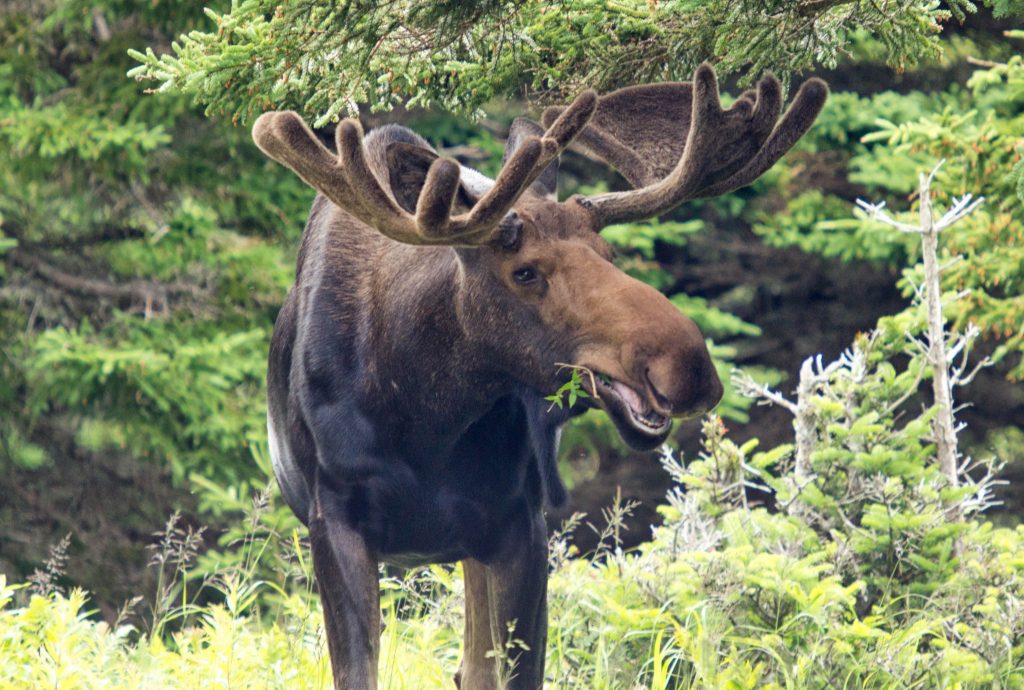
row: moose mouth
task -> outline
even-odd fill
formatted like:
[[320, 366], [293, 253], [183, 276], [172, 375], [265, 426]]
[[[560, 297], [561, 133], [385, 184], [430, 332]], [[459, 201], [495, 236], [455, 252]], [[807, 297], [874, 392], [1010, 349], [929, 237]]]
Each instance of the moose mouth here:
[[591, 392], [595, 404], [603, 408], [612, 420], [624, 441], [632, 447], [639, 450], [648, 450], [658, 446], [666, 439], [671, 428], [671, 419], [655, 410], [647, 400], [645, 395], [626, 384], [594, 370], [590, 387], [597, 387]]

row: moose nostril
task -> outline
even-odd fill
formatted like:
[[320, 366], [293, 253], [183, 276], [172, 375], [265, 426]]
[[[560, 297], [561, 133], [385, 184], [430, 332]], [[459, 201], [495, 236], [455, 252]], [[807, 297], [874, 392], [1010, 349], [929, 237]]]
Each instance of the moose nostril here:
[[707, 353], [687, 354], [683, 357], [662, 357], [650, 361], [644, 370], [644, 378], [651, 396], [659, 411], [675, 415], [692, 416], [702, 414], [711, 409], [721, 401], [724, 390], [713, 362]]
[[671, 411], [673, 407], [671, 400], [664, 395], [659, 389], [655, 382], [651, 379], [651, 370], [648, 366], [643, 374], [647, 385], [657, 405], [665, 411]]

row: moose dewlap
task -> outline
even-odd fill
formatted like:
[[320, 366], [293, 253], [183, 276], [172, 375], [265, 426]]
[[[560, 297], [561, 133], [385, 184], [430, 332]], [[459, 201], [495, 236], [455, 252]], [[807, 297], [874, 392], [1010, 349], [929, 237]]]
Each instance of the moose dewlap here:
[[[703, 64], [690, 82], [629, 87], [601, 97], [587, 90], [568, 106], [547, 109], [541, 125], [522, 117], [512, 124], [500, 174], [493, 181], [440, 156], [417, 134], [392, 124], [364, 134], [356, 119], [337, 126], [337, 154], [324, 147], [295, 112], [266, 112], [253, 127], [254, 140], [267, 155], [291, 169], [318, 192], [299, 251], [296, 281], [280, 313], [272, 340], [268, 373], [268, 429], [274, 469], [286, 501], [308, 526], [336, 688], [375, 688], [380, 621], [377, 562], [405, 565], [462, 560], [466, 587], [465, 649], [456, 683], [464, 690], [504, 687], [536, 689], [543, 685], [546, 630], [547, 542], [542, 510], [567, 499], [555, 467], [559, 428], [570, 417], [597, 406], [608, 414], [626, 443], [645, 450], [665, 441], [673, 418], [703, 414], [717, 404], [723, 391], [699, 329], [660, 293], [613, 266], [611, 248], [598, 234], [605, 225], [657, 216], [690, 199], [720, 195], [750, 183], [776, 162], [810, 127], [827, 97], [826, 85], [817, 79], [806, 81], [783, 117], [781, 85], [768, 75], [727, 109], [721, 108], [714, 70]], [[558, 155], [570, 145], [615, 167], [635, 189], [556, 201]], [[568, 379], [567, 364], [580, 370], [588, 396], [561, 410], [544, 400]]]

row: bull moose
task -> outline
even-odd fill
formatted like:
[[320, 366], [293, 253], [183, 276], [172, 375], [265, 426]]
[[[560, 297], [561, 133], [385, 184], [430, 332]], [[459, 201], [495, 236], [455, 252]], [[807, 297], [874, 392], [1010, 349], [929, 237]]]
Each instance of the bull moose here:
[[[265, 112], [252, 128], [257, 146], [318, 191], [301, 241], [295, 285], [279, 313], [268, 359], [268, 433], [273, 466], [285, 500], [309, 529], [335, 687], [359, 690], [376, 687], [380, 630], [378, 562], [405, 565], [462, 561], [466, 597], [464, 653], [454, 682], [461, 690], [539, 688], [543, 685], [546, 632], [547, 538], [543, 510], [567, 499], [555, 467], [560, 425], [595, 406], [608, 413], [625, 443], [648, 450], [665, 441], [674, 417], [698, 416], [718, 404], [723, 389], [698, 327], [656, 290], [620, 271], [599, 231], [610, 224], [657, 217], [687, 200], [716, 196], [751, 183], [777, 161], [810, 127], [828, 95], [824, 81], [808, 79], [781, 120], [782, 89], [770, 74], [723, 110], [713, 68], [702, 64], [689, 82], [631, 86], [600, 97], [588, 89], [567, 106], [545, 109], [541, 125], [523, 117], [514, 121], [496, 181], [439, 155], [425, 140], [403, 126], [385, 125], [364, 136], [358, 120], [346, 119], [336, 127], [336, 154], [328, 150], [294, 112]], [[613, 166], [634, 189], [557, 201], [558, 154], [570, 145]], [[588, 396], [569, 409], [552, 409], [546, 397], [567, 381], [561, 362], [591, 371], [581, 379]], [[505, 662], [489, 652], [506, 647], [511, 638], [523, 642]]]

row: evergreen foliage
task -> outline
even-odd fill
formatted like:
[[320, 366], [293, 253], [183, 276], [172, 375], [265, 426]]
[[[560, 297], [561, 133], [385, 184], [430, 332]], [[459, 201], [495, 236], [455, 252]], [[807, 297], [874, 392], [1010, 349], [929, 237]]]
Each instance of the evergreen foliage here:
[[[888, 228], [862, 214], [855, 218], [844, 218], [841, 209], [850, 199], [850, 186], [858, 196], [904, 196], [915, 209], [916, 173], [929, 161], [948, 160], [938, 174], [937, 185], [949, 198], [971, 192], [985, 197], [989, 202], [945, 238], [945, 260], [960, 253], [965, 258], [943, 275], [945, 290], [970, 290], [970, 297], [957, 303], [952, 314], [959, 329], [973, 322], [986, 336], [1003, 341], [994, 357], [1014, 356], [1009, 374], [1019, 380], [1024, 374], [1024, 289], [1024, 187], [1021, 183], [1024, 151], [1024, 63], [1020, 55], [1012, 55], [1004, 62], [990, 62], [975, 71], [965, 86], [954, 84], [934, 95], [881, 93], [869, 98], [839, 93], [829, 100], [821, 119], [827, 126], [814, 129], [803, 145], [819, 150], [842, 151], [846, 157], [846, 181], [831, 182], [835, 192], [813, 188], [795, 195], [783, 213], [762, 214], [754, 229], [773, 246], [797, 246], [805, 251], [845, 259], [866, 259], [899, 267], [920, 252], [913, 238], [894, 239]], [[919, 269], [907, 270], [901, 285], [908, 296], [921, 280]], [[1024, 32], [1011, 31], [1007, 38], [1019, 42]]]
[[[722, 308], [751, 298], [741, 287], [688, 297], [678, 260], [700, 258], [699, 236], [739, 238], [751, 226], [765, 243], [849, 262], [867, 261], [900, 271], [909, 306], [857, 339], [837, 362], [810, 361], [792, 404], [799, 412], [792, 444], [733, 443], [720, 418], [706, 422], [704, 452], [686, 467], [670, 453], [664, 463], [676, 482], [653, 540], [634, 552], [615, 548], [626, 506], [610, 510], [604, 551], [577, 559], [565, 534], [553, 539], [548, 677], [556, 688], [756, 688], [1024, 688], [1024, 529], [995, 527], [984, 520], [998, 459], [969, 463], [952, 483], [935, 462], [932, 406], [921, 406], [918, 392], [932, 371], [913, 341], [925, 328], [918, 243], [851, 209], [856, 198], [888, 199], [906, 220], [918, 211], [917, 174], [945, 157], [935, 183], [940, 204], [969, 192], [986, 196], [986, 204], [944, 235], [940, 257], [952, 331], [978, 329], [1011, 376], [1024, 377], [1024, 138], [1024, 62], [1013, 52], [1024, 32], [1010, 32], [996, 45], [940, 36], [943, 21], [975, 10], [971, 2], [617, 2], [503, 3], [225, 0], [211, 3], [14, 0], [0, 8], [0, 488], [10, 498], [0, 506], [0, 599], [0, 687], [194, 687], [197, 678], [227, 685], [328, 687], [330, 680], [305, 549], [289, 512], [262, 490], [252, 511], [250, 495], [271, 477], [264, 436], [264, 357], [274, 316], [292, 278], [293, 254], [312, 195], [299, 181], [255, 152], [245, 128], [205, 117], [189, 100], [241, 121], [268, 107], [295, 107], [325, 123], [356, 109], [428, 104], [486, 119], [482, 123], [414, 111], [401, 116], [440, 148], [493, 175], [506, 125], [524, 107], [486, 103], [494, 97], [562, 98], [588, 85], [604, 90], [636, 81], [686, 78], [703, 59], [746, 80], [769, 68], [786, 78], [809, 68], [880, 59], [909, 70], [920, 59], [939, 70], [970, 55], [974, 74], [938, 90], [833, 94], [819, 123], [795, 151], [749, 190], [698, 203], [656, 222], [608, 228], [623, 268], [666, 292], [707, 334], [722, 370], [760, 331]], [[382, 679], [387, 687], [440, 687], [450, 682], [459, 654], [462, 603], [459, 571], [436, 566], [385, 582]], [[132, 580], [150, 604], [145, 614], [98, 624], [85, 595], [64, 585], [88, 580], [104, 603], [111, 565], [140, 560], [125, 549], [152, 531], [156, 484], [178, 486], [172, 502], [231, 529], [207, 538], [174, 518], [153, 558], [156, 583]], [[779, 403], [781, 373], [753, 370], [760, 378], [732, 387], [720, 412], [731, 424], [745, 422], [750, 393]], [[590, 413], [567, 436], [567, 445], [606, 453], [614, 436], [605, 417]], [[26, 523], [36, 520], [74, 537], [25, 587], [13, 584], [46, 558]], [[130, 484], [123, 525], [82, 510], [83, 496]], [[567, 156], [565, 194], [622, 184]], [[1024, 13], [1021, 0], [991, 0], [997, 16]], [[1003, 458], [1020, 454], [1018, 429], [998, 449]], [[159, 92], [145, 96], [129, 71]]]
[[[264, 483], [251, 460], [251, 446], [264, 437], [263, 385], [266, 345], [276, 311], [291, 281], [294, 247], [312, 194], [253, 150], [245, 131], [207, 120], [178, 95], [147, 96], [123, 75], [129, 64], [125, 50], [143, 35], [155, 41], [182, 27], [183, 9], [164, 3], [7, 2], [0, 12], [0, 337], [0, 469], [5, 493], [18, 498], [0, 504], [0, 523], [23, 524], [29, 535], [41, 515], [57, 516], [57, 530], [75, 532], [76, 543], [104, 544], [88, 556], [88, 579], [101, 583], [122, 537], [98, 537], [67, 512], [68, 506], [127, 481], [145, 483], [139, 463], [151, 463], [151, 474], [168, 475], [181, 490], [192, 473], [247, 493], [247, 482]], [[146, 535], [164, 516], [148, 490], [136, 489], [138, 504], [115, 529]], [[0, 535], [0, 561], [5, 569], [39, 560], [44, 545], [25, 545], [7, 531]], [[110, 476], [109, 484], [88, 485], [96, 477]], [[60, 477], [73, 478], [69, 498]], [[84, 472], [78, 463], [107, 468]], [[18, 515], [28, 503], [38, 513]]]
[[[357, 112], [362, 103], [377, 111], [399, 104], [442, 107], [452, 111], [474, 113], [491, 98], [518, 94], [524, 82], [538, 95], [563, 97], [588, 87], [606, 91], [625, 84], [688, 79], [699, 62], [713, 60], [721, 77], [743, 70], [750, 79], [771, 68], [787, 81], [791, 74], [817, 65], [834, 68], [858, 31], [878, 38], [889, 64], [901, 69], [938, 54], [941, 23], [977, 10], [971, 0], [950, 0], [943, 8], [931, 1], [884, 3], [836, 0], [745, 2], [706, 0], [698, 2], [628, 0], [614, 3], [581, 0], [463, 3], [453, 2], [337, 0], [321, 1], [234, 0], [229, 12], [206, 11], [215, 28], [181, 35], [169, 52], [131, 52], [140, 65], [130, 75], [159, 82], [158, 89], [191, 94], [212, 113], [226, 113], [242, 121], [269, 109], [297, 109], [312, 116], [316, 127]], [[1022, 9], [1018, 1], [998, 3], [1000, 11], [1010, 13]]]

